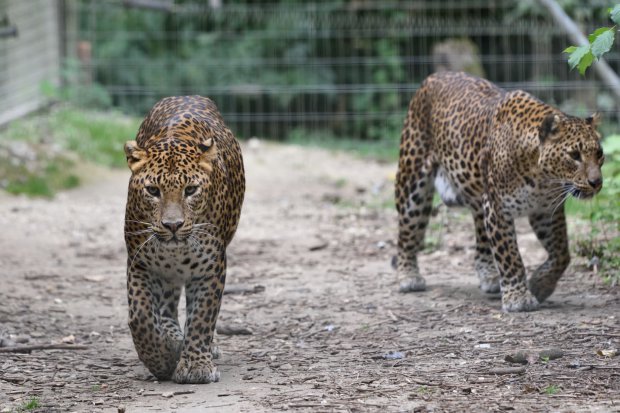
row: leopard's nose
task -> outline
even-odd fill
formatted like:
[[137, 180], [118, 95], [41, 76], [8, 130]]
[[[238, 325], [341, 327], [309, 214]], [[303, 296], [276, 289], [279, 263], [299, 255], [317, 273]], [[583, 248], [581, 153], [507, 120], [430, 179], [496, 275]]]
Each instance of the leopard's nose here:
[[162, 220], [161, 224], [166, 228], [172, 232], [173, 234], [177, 232], [177, 230], [183, 226], [184, 222], [183, 220], [170, 221], [166, 221]]
[[598, 177], [599, 178], [592, 179], [588, 179], [588, 184], [593, 188], [598, 188], [602, 183], [602, 178]]

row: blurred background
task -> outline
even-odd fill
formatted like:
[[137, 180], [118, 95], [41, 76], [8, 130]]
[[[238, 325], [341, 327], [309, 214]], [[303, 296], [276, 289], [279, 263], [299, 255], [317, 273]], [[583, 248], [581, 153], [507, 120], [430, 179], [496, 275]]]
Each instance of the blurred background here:
[[[217, 0], [0, 0], [0, 123], [7, 123], [56, 100], [68, 101], [80, 108], [115, 109], [134, 116], [143, 116], [159, 98], [170, 95], [197, 94], [213, 97], [233, 131], [241, 138], [255, 136], [278, 140], [326, 137], [351, 139], [396, 141], [409, 100], [425, 76], [440, 69], [463, 70], [485, 77], [507, 89], [524, 89], [572, 114], [584, 115], [596, 110], [603, 112], [608, 123], [617, 121], [615, 96], [591, 69], [585, 78], [570, 70], [561, 51], [573, 43], [544, 7], [534, 0], [454, 0], [374, 1], [352, 0], [313, 2], [288, 0], [268, 2]], [[598, 27], [611, 25], [607, 11], [609, 1], [558, 1], [586, 34]], [[605, 57], [617, 73], [620, 59], [617, 49]]]
[[[583, 116], [599, 110], [604, 116], [603, 133], [613, 136], [618, 120], [618, 97], [591, 67], [584, 77], [569, 69], [564, 48], [575, 43], [538, 0], [436, 0], [382, 1], [350, 0], [310, 2], [299, 0], [268, 1], [196, 0], [0, 0], [0, 141], [18, 141], [0, 151], [0, 186], [10, 192], [50, 195], [58, 189], [77, 185], [80, 179], [66, 167], [72, 162], [65, 150], [102, 165], [125, 167], [121, 144], [135, 135], [140, 119], [159, 98], [170, 95], [199, 94], [214, 99], [234, 133], [241, 139], [258, 138], [355, 150], [362, 155], [395, 162], [402, 122], [411, 96], [424, 78], [436, 70], [463, 70], [488, 79], [507, 89], [523, 89], [568, 113]], [[557, 0], [585, 35], [612, 23], [609, 19], [609, 0]], [[620, 67], [620, 47], [617, 43], [605, 57], [615, 73]], [[609, 165], [620, 149], [616, 136], [606, 140]], [[29, 158], [43, 158], [43, 164], [28, 165]], [[606, 172], [608, 178], [619, 175], [617, 167]], [[54, 157], [54, 162], [46, 163], [46, 157]]]

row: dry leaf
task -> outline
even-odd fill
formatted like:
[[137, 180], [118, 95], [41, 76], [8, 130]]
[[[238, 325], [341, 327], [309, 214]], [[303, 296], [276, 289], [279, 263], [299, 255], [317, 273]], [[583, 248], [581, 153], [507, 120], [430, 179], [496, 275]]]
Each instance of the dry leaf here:
[[618, 350], [614, 348], [613, 349], [609, 349], [597, 350], [597, 355], [601, 356], [602, 357], [607, 357], [609, 358], [614, 357], [618, 355]]

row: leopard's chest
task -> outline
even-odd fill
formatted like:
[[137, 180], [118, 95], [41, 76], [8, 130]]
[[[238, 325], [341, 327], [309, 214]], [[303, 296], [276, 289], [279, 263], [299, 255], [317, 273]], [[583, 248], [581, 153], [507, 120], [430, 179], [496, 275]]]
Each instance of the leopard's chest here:
[[144, 255], [144, 261], [152, 273], [167, 280], [174, 282], [184, 283], [192, 277], [204, 275], [208, 270], [210, 265], [213, 266], [213, 258], [212, 254], [207, 254], [202, 245], [190, 242], [178, 243], [161, 244], [150, 250]]
[[525, 184], [518, 186], [504, 194], [501, 198], [502, 200], [502, 208], [505, 213], [513, 218], [515, 218], [529, 215], [533, 213], [538, 213], [548, 211], [552, 211], [562, 203], [564, 199], [562, 192], [554, 187], [534, 182], [534, 185]]

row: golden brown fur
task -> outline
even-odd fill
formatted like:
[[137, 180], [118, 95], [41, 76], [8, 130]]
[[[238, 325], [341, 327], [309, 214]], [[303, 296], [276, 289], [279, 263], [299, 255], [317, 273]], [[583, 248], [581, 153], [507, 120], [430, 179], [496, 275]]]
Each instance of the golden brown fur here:
[[[501, 292], [504, 311], [522, 311], [533, 310], [554, 291], [557, 282], [570, 262], [563, 205], [566, 197], [588, 198], [597, 193], [602, 185], [601, 166], [604, 159], [600, 145], [600, 135], [596, 130], [597, 117], [582, 119], [566, 115], [523, 91], [506, 92], [487, 81], [462, 73], [444, 72], [429, 76], [412, 98], [402, 133], [396, 188], [396, 200], [399, 219], [397, 270], [402, 280], [401, 291], [414, 291], [425, 289], [425, 280], [420, 276], [417, 263], [417, 254], [421, 248], [431, 209], [434, 181], [446, 203], [467, 206], [473, 213], [476, 231], [475, 268], [480, 278], [482, 291]], [[519, 216], [527, 216], [538, 238], [549, 254], [548, 259], [534, 272], [527, 285], [525, 271], [517, 246], [513, 219]]]
[[[125, 151], [132, 174], [129, 184], [125, 226], [125, 237], [128, 254], [127, 280], [130, 328], [139, 358], [158, 379], [171, 379], [180, 383], [205, 383], [219, 380], [219, 374], [212, 360], [214, 333], [226, 276], [226, 248], [236, 231], [244, 195], [245, 179], [240, 147], [211, 100], [198, 96], [164, 98], [158, 102], [143, 121], [135, 141], [126, 142]], [[178, 325], [177, 308], [183, 286], [186, 292], [187, 318], [184, 330]]]

